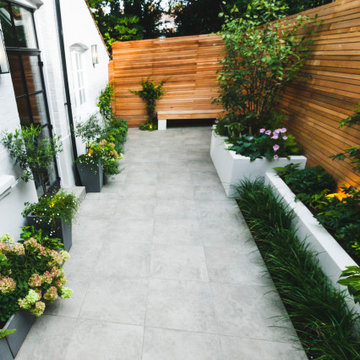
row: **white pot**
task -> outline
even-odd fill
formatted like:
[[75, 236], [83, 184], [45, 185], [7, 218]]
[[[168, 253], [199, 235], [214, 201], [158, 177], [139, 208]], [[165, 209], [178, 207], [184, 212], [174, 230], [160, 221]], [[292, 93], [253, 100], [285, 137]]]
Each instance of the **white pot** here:
[[218, 135], [212, 130], [211, 146], [210, 149], [210, 155], [219, 177], [224, 188], [225, 192], [228, 197], [232, 197], [236, 195], [236, 191], [234, 187], [238, 185], [242, 180], [246, 179], [254, 180], [259, 177], [264, 177], [266, 172], [271, 172], [275, 173], [274, 167], [283, 167], [291, 163], [300, 164], [300, 169], [305, 168], [307, 158], [303, 156], [291, 156], [288, 158], [280, 158], [276, 160], [269, 160], [265, 158], [250, 161], [249, 157], [238, 155], [233, 151], [226, 150], [229, 145], [224, 142], [226, 138]]
[[338, 243], [318, 221], [304, 204], [300, 201], [295, 201], [295, 195], [282, 179], [278, 175], [271, 173], [267, 173], [265, 179], [265, 183], [271, 186], [274, 192], [288, 208], [294, 212], [294, 225], [297, 230], [297, 234], [300, 240], [304, 240], [309, 244], [310, 248], [318, 254], [319, 264], [323, 272], [331, 281], [334, 286], [344, 291], [345, 287], [341, 286], [337, 283], [342, 271], [348, 266], [358, 266], [355, 262]]

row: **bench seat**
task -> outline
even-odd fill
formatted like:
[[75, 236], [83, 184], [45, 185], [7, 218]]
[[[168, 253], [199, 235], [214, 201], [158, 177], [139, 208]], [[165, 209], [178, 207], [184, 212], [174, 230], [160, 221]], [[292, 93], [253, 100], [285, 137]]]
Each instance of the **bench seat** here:
[[211, 109], [209, 110], [204, 109], [200, 110], [179, 110], [159, 111], [157, 112], [158, 118], [158, 130], [166, 130], [167, 124], [167, 120], [188, 119], [213, 119], [211, 118], [217, 119], [222, 112], [222, 110], [216, 109]]

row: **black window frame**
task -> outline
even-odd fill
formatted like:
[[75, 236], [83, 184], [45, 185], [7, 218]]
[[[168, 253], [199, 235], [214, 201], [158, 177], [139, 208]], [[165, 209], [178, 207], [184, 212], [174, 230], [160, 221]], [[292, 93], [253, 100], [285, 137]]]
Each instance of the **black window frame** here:
[[[7, 8], [11, 18], [11, 25], [16, 37], [16, 42], [19, 43], [19, 39], [16, 28], [12, 9], [12, 5], [23, 8], [31, 13], [33, 30], [35, 38], [36, 48], [29, 48], [22, 46], [6, 46], [6, 41], [5, 44], [7, 55], [18, 57], [21, 70], [21, 76], [24, 88], [24, 94], [18, 96], [15, 94], [15, 99], [26, 98], [26, 100], [30, 117], [30, 124], [40, 125], [43, 130], [49, 133], [50, 138], [53, 138], [53, 126], [51, 122], [50, 114], [43, 70], [43, 63], [41, 59], [41, 50], [40, 50], [34, 15], [34, 9], [10, 0], [3, 0], [1, 1], [7, 3]], [[40, 79], [42, 89], [37, 91], [29, 92], [24, 64], [23, 57], [26, 56], [36, 56], [38, 60]], [[43, 95], [46, 118], [44, 122], [39, 124], [34, 121], [31, 105], [31, 97], [39, 94]], [[60, 180], [57, 162], [55, 156], [53, 162], [56, 180], [47, 189], [48, 194], [60, 188]], [[43, 195], [41, 186], [37, 186], [37, 190], [38, 196]], [[30, 125], [28, 124], [20, 124], [23, 126]], [[11, 67], [10, 72], [11, 74]]]

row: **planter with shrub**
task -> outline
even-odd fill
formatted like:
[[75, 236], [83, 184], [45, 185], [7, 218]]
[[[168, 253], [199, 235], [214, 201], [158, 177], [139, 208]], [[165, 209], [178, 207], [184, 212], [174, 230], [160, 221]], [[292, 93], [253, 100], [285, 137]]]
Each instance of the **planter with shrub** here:
[[66, 193], [62, 190], [57, 193], [52, 195], [46, 195], [40, 198], [37, 203], [25, 203], [25, 208], [22, 215], [26, 218], [28, 225], [41, 230], [44, 235], [55, 238], [60, 238], [66, 250], [69, 251], [72, 245], [72, 221], [78, 208], [78, 202], [75, 195]]
[[[267, 144], [259, 149], [263, 152], [257, 152], [257, 154], [246, 154], [250, 156], [246, 156], [236, 153], [232, 148], [236, 150], [233, 145], [226, 142], [227, 138], [219, 135], [213, 129], [211, 140], [210, 154], [214, 165], [225, 191], [226, 195], [231, 197], [236, 194], [235, 186], [242, 180], [246, 178], [255, 179], [260, 176], [264, 177], [266, 172], [275, 170], [272, 169], [277, 166], [284, 166], [290, 163], [297, 163], [303, 169], [306, 163], [306, 157], [299, 155], [284, 156], [284, 151], [288, 151], [285, 146], [280, 145], [276, 152], [273, 148], [280, 140], [271, 139], [269, 135], [263, 135], [269, 138]], [[255, 150], [260, 148], [256, 143], [253, 136], [251, 140], [249, 137], [249, 143], [253, 142]]]
[[[36, 317], [41, 316], [44, 312], [47, 304], [54, 302], [58, 297], [65, 299], [71, 297], [72, 291], [65, 287], [66, 279], [62, 265], [69, 258], [69, 254], [63, 249], [63, 245], [59, 240], [43, 236], [39, 231], [24, 229], [21, 242], [15, 242], [13, 238], [7, 234], [2, 235], [0, 239], [0, 325], [2, 329], [0, 335], [6, 335], [0, 341], [0, 348], [8, 357], [10, 352], [6, 350], [6, 343], [14, 359], [20, 347]], [[14, 333], [7, 332], [7, 330], [16, 329]]]

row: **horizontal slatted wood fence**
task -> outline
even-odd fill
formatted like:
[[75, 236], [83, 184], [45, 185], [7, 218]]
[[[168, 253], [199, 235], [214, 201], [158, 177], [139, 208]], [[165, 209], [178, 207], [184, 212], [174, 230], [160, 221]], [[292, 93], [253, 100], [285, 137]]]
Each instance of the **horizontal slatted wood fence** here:
[[[338, 0], [333, 3], [301, 13], [312, 17], [317, 14], [321, 25], [314, 28], [312, 54], [306, 62], [305, 71], [311, 74], [311, 79], [303, 78], [288, 86], [278, 107], [293, 115], [288, 124], [289, 129], [303, 147], [308, 160], [308, 165], [321, 165], [337, 179], [339, 184], [345, 183], [359, 186], [360, 178], [347, 161], [333, 161], [329, 157], [353, 145], [360, 144], [360, 126], [339, 129], [340, 121], [350, 115], [360, 100], [360, 0]], [[209, 99], [216, 94], [216, 72], [218, 68], [217, 59], [222, 55], [223, 49], [220, 38], [215, 35], [196, 36], [115, 43], [113, 49], [114, 60], [110, 64], [110, 81], [115, 81], [116, 100], [114, 107], [116, 114], [129, 120], [130, 125], [135, 126], [144, 121], [145, 111], [144, 105], [138, 97], [129, 93], [128, 89], [140, 89], [139, 85], [142, 78], [150, 76], [157, 81], [169, 77], [166, 87], [167, 93], [159, 103], [159, 110], [183, 109], [188, 110], [194, 107], [206, 108], [214, 106]], [[297, 15], [283, 19], [284, 23], [293, 20]], [[200, 96], [199, 104], [194, 104], [195, 95]]]
[[[312, 49], [312, 54], [306, 62], [305, 71], [311, 75], [310, 79], [300, 79], [288, 86], [279, 106], [294, 117], [288, 123], [288, 127], [291, 133], [295, 135], [298, 142], [303, 145], [309, 165], [321, 165], [337, 179], [339, 184], [345, 183], [360, 186], [360, 175], [353, 171], [348, 161], [333, 161], [330, 156], [338, 153], [351, 146], [360, 144], [360, 126], [339, 128], [340, 121], [352, 114], [354, 109], [360, 101], [360, 0], [340, 0], [330, 4], [306, 11], [301, 13], [313, 17], [317, 14], [321, 25], [314, 28]], [[285, 22], [293, 19], [297, 15], [286, 18]]]
[[116, 114], [128, 120], [129, 126], [136, 126], [145, 121], [146, 112], [143, 101], [136, 95], [130, 93], [128, 89], [137, 90], [141, 89], [141, 80], [150, 76], [157, 83], [163, 79], [167, 79], [164, 88], [166, 93], [157, 103], [157, 110], [161, 111], [222, 110], [219, 106], [212, 104], [211, 98], [216, 95], [216, 71], [219, 67], [218, 62], [223, 50], [221, 38], [215, 35], [200, 35], [174, 38], [119, 42], [113, 44], [113, 60], [109, 65], [110, 81], [115, 81], [115, 99], [114, 110]]

